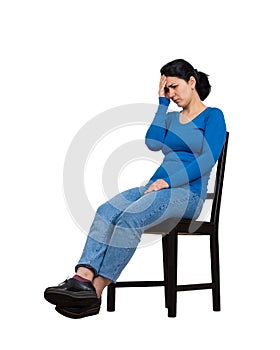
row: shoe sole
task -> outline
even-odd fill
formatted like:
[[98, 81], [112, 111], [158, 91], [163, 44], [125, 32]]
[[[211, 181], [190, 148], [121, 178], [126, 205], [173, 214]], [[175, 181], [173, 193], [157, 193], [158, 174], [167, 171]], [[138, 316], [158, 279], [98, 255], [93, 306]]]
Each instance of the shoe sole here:
[[85, 291], [79, 291], [77, 292], [64, 290], [58, 291], [60, 290], [53, 290], [49, 289], [48, 291], [45, 291], [44, 296], [45, 299], [52, 304], [60, 306], [70, 307], [89, 306], [93, 304], [98, 302], [98, 300], [93, 294], [93, 293]]
[[94, 307], [87, 310], [79, 313], [68, 310], [66, 310], [58, 306], [56, 306], [55, 310], [62, 315], [66, 317], [74, 319], [78, 319], [90, 316], [96, 315], [98, 314], [100, 310], [100, 306]]

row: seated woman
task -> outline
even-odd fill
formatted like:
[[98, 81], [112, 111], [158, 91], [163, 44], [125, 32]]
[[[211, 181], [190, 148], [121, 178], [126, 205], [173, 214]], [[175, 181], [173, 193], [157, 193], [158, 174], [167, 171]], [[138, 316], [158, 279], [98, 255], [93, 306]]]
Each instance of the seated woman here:
[[[209, 94], [211, 89], [207, 74], [198, 71], [189, 63], [182, 59], [178, 59], [164, 65], [160, 70], [161, 74], [159, 86], [159, 106], [154, 118], [146, 134], [145, 142], [148, 148], [153, 151], [162, 151], [164, 155], [163, 161], [146, 185], [130, 189], [118, 194], [98, 208], [88, 235], [82, 255], [75, 268], [75, 275], [57, 286], [46, 288], [44, 295], [45, 299], [56, 306], [55, 310], [66, 317], [77, 318], [98, 314], [101, 306], [101, 296], [105, 287], [116, 281], [134, 253], [144, 231], [152, 226], [170, 218], [183, 218], [196, 219], [200, 213], [207, 193], [207, 186], [211, 170], [218, 158], [222, 150], [226, 134], [226, 127], [223, 114], [220, 109], [206, 106], [203, 102]], [[171, 100], [180, 107], [181, 111], [167, 112]]]

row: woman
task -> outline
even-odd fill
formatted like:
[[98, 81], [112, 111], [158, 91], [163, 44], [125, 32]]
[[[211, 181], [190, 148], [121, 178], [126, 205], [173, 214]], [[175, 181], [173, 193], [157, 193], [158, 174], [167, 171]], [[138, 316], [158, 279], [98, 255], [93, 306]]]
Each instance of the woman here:
[[[177, 59], [164, 65], [161, 69], [161, 76], [159, 86], [159, 106], [154, 118], [147, 132], [145, 140], [147, 147], [153, 151], [162, 151], [164, 155], [163, 161], [146, 185], [130, 189], [119, 194], [103, 204], [98, 209], [94, 219], [81, 257], [75, 269], [76, 275], [57, 286], [47, 288], [44, 293], [45, 299], [56, 306], [56, 311], [67, 317], [74, 318], [80, 318], [97, 314], [100, 309], [102, 292], [111, 282], [115, 283], [121, 273], [135, 252], [144, 230], [169, 218], [197, 218], [200, 213], [204, 201], [206, 197], [208, 180], [212, 168], [219, 157], [225, 140], [226, 128], [223, 113], [219, 109], [206, 106], [203, 102], [210, 92], [211, 88], [208, 77], [205, 73], [199, 72], [189, 63], [181, 59]], [[171, 100], [182, 109], [176, 112], [167, 112]]]

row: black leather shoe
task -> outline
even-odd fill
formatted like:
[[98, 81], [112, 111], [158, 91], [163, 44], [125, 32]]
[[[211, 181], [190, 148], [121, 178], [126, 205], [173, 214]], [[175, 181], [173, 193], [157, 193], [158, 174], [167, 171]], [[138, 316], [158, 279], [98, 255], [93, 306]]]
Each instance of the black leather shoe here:
[[99, 304], [95, 304], [84, 307], [79, 307], [81, 308], [75, 307], [65, 307], [57, 306], [56, 305], [55, 310], [62, 315], [69, 318], [76, 319], [83, 318], [89, 316], [96, 315], [100, 312], [101, 299], [97, 299], [99, 300]]
[[91, 282], [81, 282], [73, 278], [71, 278], [66, 280], [57, 286], [53, 287], [49, 287], [45, 290], [44, 294], [44, 298], [49, 302], [55, 305], [61, 306], [74, 307], [83, 307], [91, 305], [92, 306], [100, 305], [100, 298], [97, 297], [96, 291], [94, 287]]

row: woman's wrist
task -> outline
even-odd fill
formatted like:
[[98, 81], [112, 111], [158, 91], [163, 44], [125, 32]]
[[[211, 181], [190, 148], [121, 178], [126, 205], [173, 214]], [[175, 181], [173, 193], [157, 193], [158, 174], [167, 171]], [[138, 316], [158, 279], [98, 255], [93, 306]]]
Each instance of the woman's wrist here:
[[170, 102], [171, 101], [167, 98], [162, 96], [159, 96], [159, 104], [162, 105], [169, 106]]

